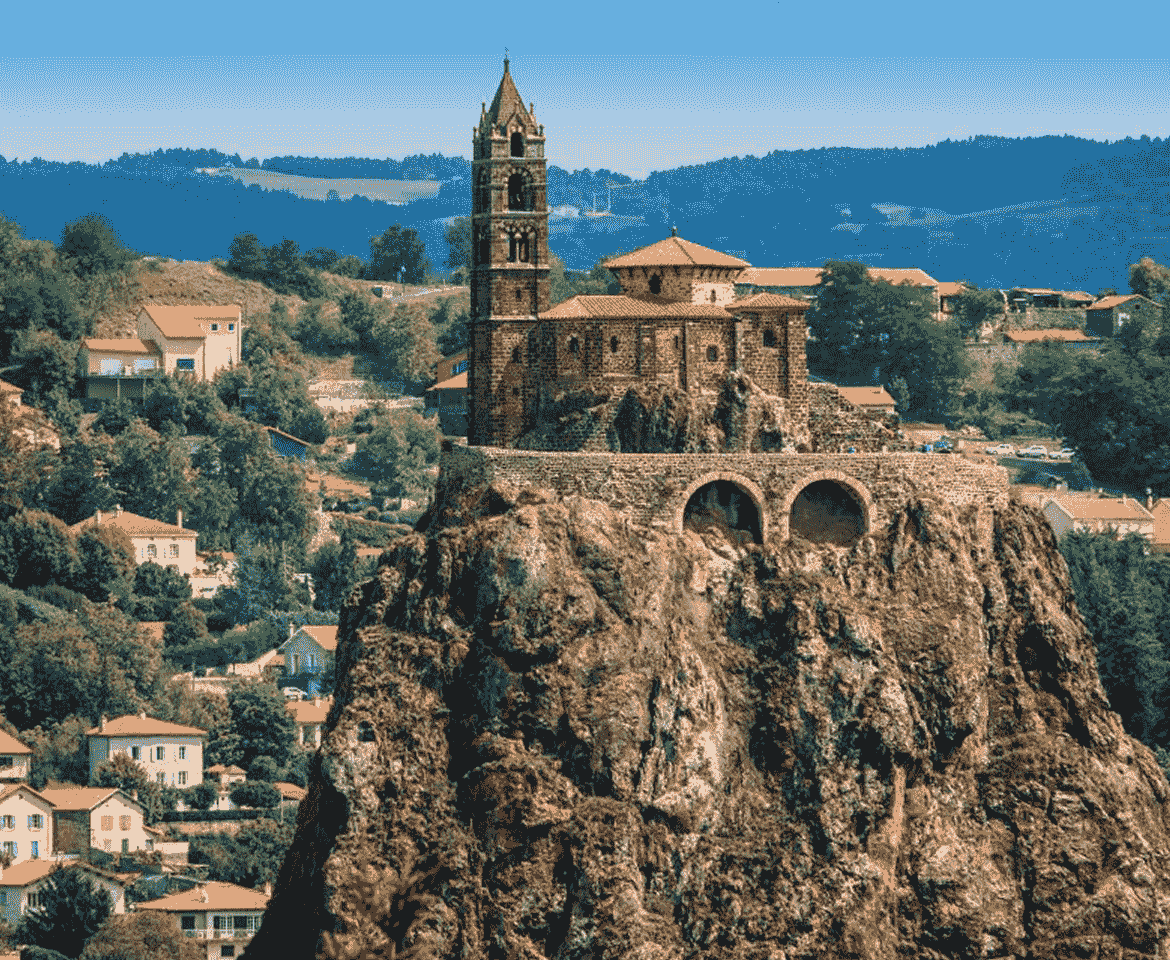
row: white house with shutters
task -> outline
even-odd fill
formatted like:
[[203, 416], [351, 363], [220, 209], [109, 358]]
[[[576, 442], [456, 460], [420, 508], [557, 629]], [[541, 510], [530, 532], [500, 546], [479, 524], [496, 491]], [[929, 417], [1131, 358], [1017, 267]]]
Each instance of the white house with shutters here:
[[0, 787], [8, 783], [24, 781], [28, 778], [32, 751], [23, 743], [0, 728]]
[[0, 786], [0, 855], [14, 865], [25, 861], [50, 857], [53, 851], [54, 839], [53, 803], [41, 793], [22, 783]]
[[161, 911], [178, 918], [181, 931], [187, 937], [205, 942], [207, 960], [240, 957], [260, 926], [270, 897], [268, 890], [260, 891], [224, 882], [207, 882], [189, 890], [133, 905], [134, 911]]
[[67, 786], [55, 788], [47, 787], [40, 793], [53, 804], [53, 853], [59, 855], [75, 854], [84, 856], [92, 847], [110, 853], [128, 853], [150, 849], [154, 838], [145, 830], [145, 809], [134, 796], [116, 788]]
[[0, 865], [0, 920], [14, 926], [29, 909], [36, 909], [42, 905], [40, 899], [53, 871], [59, 869], [84, 870], [95, 886], [109, 893], [113, 914], [123, 914], [126, 910], [125, 885], [117, 876], [79, 860], [57, 861], [41, 859], [29, 861], [5, 868]]
[[164, 786], [180, 788], [190, 787], [203, 782], [203, 752], [207, 731], [201, 729], [149, 718], [143, 713], [109, 719], [102, 717], [99, 726], [86, 731], [89, 748], [91, 777], [98, 765], [121, 753], [143, 766], [149, 778]]

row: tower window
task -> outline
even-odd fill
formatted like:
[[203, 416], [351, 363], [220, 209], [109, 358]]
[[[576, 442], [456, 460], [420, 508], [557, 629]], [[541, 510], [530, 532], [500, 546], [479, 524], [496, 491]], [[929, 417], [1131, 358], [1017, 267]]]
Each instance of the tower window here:
[[518, 396], [520, 395], [520, 391], [518, 387], [513, 387], [512, 390], [512, 395], [514, 396]]
[[517, 262], [518, 247], [519, 245], [518, 240], [515, 234], [509, 234], [509, 247], [508, 262]]
[[771, 328], [766, 328], [763, 333], [763, 347], [776, 347], [776, 338], [774, 330]]
[[673, 339], [673, 346], [676, 351], [679, 347], [679, 338], [676, 334]]
[[579, 341], [577, 337], [571, 337], [568, 344], [569, 353], [576, 358], [579, 355], [580, 349]]
[[527, 235], [518, 239], [517, 244], [519, 255], [519, 260], [526, 263], [529, 262], [529, 244]]
[[713, 288], [710, 292], [710, 302], [715, 303], [717, 299], [716, 291]]
[[511, 175], [508, 180], [508, 209], [514, 211], [526, 211], [532, 209], [532, 203], [531, 192], [524, 176], [519, 173]]
[[655, 274], [650, 277], [649, 282], [649, 287], [650, 293], [656, 295], [661, 293], [661, 289], [662, 283], [660, 275]]
[[515, 346], [512, 351], [512, 362], [516, 363], [520, 362], [521, 358], [521, 351], [519, 346]]
[[611, 353], [617, 354], [619, 343], [619, 339], [615, 336], [610, 338], [610, 345]]
[[714, 362], [718, 360], [718, 349], [714, 346], [708, 346], [706, 352], [706, 359], [710, 362]]
[[525, 148], [523, 135], [518, 131], [512, 133], [510, 141], [510, 153], [512, 157], [524, 157], [525, 153]]
[[517, 288], [515, 292], [515, 297], [518, 302], [522, 300], [522, 293], [521, 289]]

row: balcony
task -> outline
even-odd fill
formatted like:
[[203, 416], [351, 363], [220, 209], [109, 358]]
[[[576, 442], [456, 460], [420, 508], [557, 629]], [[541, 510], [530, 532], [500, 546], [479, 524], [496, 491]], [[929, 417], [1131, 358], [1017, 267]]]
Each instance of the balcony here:
[[157, 378], [163, 376], [163, 371], [161, 367], [140, 369], [129, 367], [123, 367], [116, 370], [105, 370], [91, 365], [86, 374], [87, 378], [120, 379], [138, 379]]
[[255, 934], [255, 930], [205, 929], [182, 930], [185, 937], [201, 940], [223, 940], [239, 942], [250, 940]]

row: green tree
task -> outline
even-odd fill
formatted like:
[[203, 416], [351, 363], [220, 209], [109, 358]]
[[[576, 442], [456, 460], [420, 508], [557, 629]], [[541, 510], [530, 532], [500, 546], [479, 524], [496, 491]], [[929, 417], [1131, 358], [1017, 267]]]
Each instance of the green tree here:
[[238, 807], [265, 808], [271, 808], [279, 805], [281, 798], [280, 792], [269, 783], [249, 781], [245, 781], [235, 785], [230, 792], [229, 799]]
[[124, 914], [112, 915], [86, 943], [79, 960], [202, 960], [206, 955], [203, 944], [185, 935], [180, 928], [176, 915], [157, 911], [137, 911]]
[[129, 399], [123, 397], [115, 400], [105, 402], [97, 417], [92, 424], [92, 428], [113, 437], [119, 436], [129, 428], [135, 419], [134, 411]]
[[123, 508], [138, 515], [173, 523], [180, 509], [188, 514], [196, 491], [189, 478], [190, 456], [187, 446], [180, 438], [161, 436], [139, 421], [133, 424], [106, 452], [109, 486], [115, 492]]
[[136, 574], [135, 549], [128, 535], [121, 529], [109, 524], [88, 526], [76, 537], [78, 561], [77, 572], [72, 582], [73, 587], [94, 602], [105, 602], [110, 596], [125, 597], [130, 593]]
[[[461, 310], [457, 315], [451, 318], [440, 330], [436, 345], [442, 356], [446, 357], [469, 349], [470, 343], [470, 316], [466, 310]], [[441, 375], [440, 380], [446, 377]]]
[[218, 798], [218, 791], [216, 786], [212, 781], [205, 780], [189, 789], [186, 802], [192, 809], [201, 810], [208, 810], [215, 804]]
[[254, 279], [260, 279], [264, 276], [265, 266], [264, 248], [256, 234], [249, 232], [245, 232], [237, 235], [233, 238], [230, 249], [227, 269], [244, 277]]
[[314, 605], [317, 609], [339, 611], [353, 584], [353, 578], [357, 560], [356, 547], [347, 527], [342, 530], [340, 541], [326, 541], [311, 558], [308, 569], [313, 577], [315, 596]]
[[339, 302], [339, 314], [342, 322], [357, 334], [363, 344], [368, 348], [373, 344], [372, 331], [375, 324], [385, 313], [383, 306], [374, 304], [369, 296], [352, 291], [345, 294]]
[[395, 384], [396, 388], [404, 392], [417, 385], [431, 381], [439, 356], [434, 329], [428, 320], [412, 318], [403, 305], [399, 304], [392, 315], [376, 322], [372, 332], [373, 341], [382, 361], [384, 376]]
[[330, 248], [320, 246], [308, 251], [304, 254], [303, 259], [307, 264], [317, 270], [328, 271], [337, 263], [339, 257], [338, 252]]
[[120, 789], [128, 793], [145, 788], [150, 781], [146, 769], [139, 763], [130, 758], [126, 753], [114, 753], [111, 758], [98, 764], [92, 771], [89, 782], [91, 786]]
[[209, 880], [234, 883], [255, 888], [274, 881], [293, 839], [293, 826], [268, 819], [260, 819], [243, 825], [235, 836], [224, 833], [198, 835], [191, 839], [190, 862], [209, 864]]
[[1160, 264], [1150, 257], [1144, 257], [1129, 267], [1129, 284], [1132, 292], [1158, 303], [1166, 304], [1170, 298], [1170, 268]]
[[325, 353], [353, 348], [359, 343], [359, 335], [345, 324], [343, 318], [339, 314], [326, 315], [324, 306], [319, 300], [307, 305], [298, 316], [294, 337], [307, 349], [315, 353]]
[[20, 738], [31, 750], [29, 782], [34, 789], [42, 789], [49, 780], [82, 785], [88, 783], [89, 771], [88, 739], [85, 731], [93, 725], [91, 720], [73, 715], [65, 717], [58, 721], [48, 720], [24, 731]]
[[40, 905], [38, 909], [25, 912], [17, 929], [17, 941], [56, 950], [68, 957], [79, 957], [88, 939], [95, 934], [112, 913], [113, 905], [109, 893], [95, 883], [84, 870], [72, 867], [56, 867], [40, 889]]
[[109, 488], [106, 458], [110, 456], [101, 444], [76, 441], [63, 443], [55, 463], [47, 458], [42, 458], [42, 475], [35, 496], [44, 508], [69, 525], [93, 516], [97, 510], [109, 510], [117, 504], [117, 494]]
[[977, 338], [984, 324], [993, 324], [1004, 312], [1004, 304], [1000, 293], [995, 290], [980, 289], [967, 281], [962, 281], [965, 289], [952, 298], [954, 317], [964, 338]]
[[175, 606], [163, 632], [164, 649], [168, 651], [168, 656], [174, 656], [169, 653], [170, 648], [206, 644], [209, 639], [206, 616], [189, 602], [183, 602]]
[[11, 380], [25, 389], [24, 402], [47, 409], [52, 394], [56, 391], [68, 397], [76, 394], [78, 342], [63, 340], [53, 330], [35, 330], [29, 329], [18, 335], [13, 343], [10, 361], [18, 367], [10, 376]]
[[67, 528], [58, 518], [41, 511], [23, 511], [0, 523], [0, 581], [19, 589], [52, 583], [67, 585], [75, 581], [78, 562], [77, 547]]
[[468, 270], [471, 266], [472, 238], [471, 221], [470, 217], [456, 217], [449, 222], [445, 230], [444, 237], [448, 247], [448, 255], [444, 265], [449, 268]]
[[374, 431], [359, 441], [357, 454], [354, 460], [354, 469], [372, 481], [379, 495], [397, 497], [426, 486], [431, 466], [437, 462], [440, 445], [440, 436], [435, 425], [413, 411], [393, 412], [380, 421]]
[[273, 289], [280, 293], [290, 294], [294, 293], [306, 300], [312, 300], [324, 297], [327, 292], [320, 277], [300, 256], [297, 242], [285, 237], [280, 244], [265, 248], [264, 253], [265, 282]]
[[191, 600], [192, 592], [189, 580], [179, 572], [175, 565], [161, 566], [153, 561], [147, 561], [136, 566], [133, 588], [133, 612], [137, 619], [147, 621], [169, 621], [176, 607]]
[[293, 746], [295, 735], [295, 722], [286, 709], [285, 701], [273, 683], [245, 682], [232, 687], [228, 695], [233, 729], [241, 739], [241, 753], [240, 764], [246, 768], [259, 755], [269, 756], [279, 765], [285, 763]]
[[91, 213], [63, 227], [58, 252], [79, 275], [87, 276], [100, 272], [120, 271], [136, 258], [136, 254], [125, 246], [108, 220], [100, 214]]
[[250, 781], [270, 784], [278, 780], [279, 766], [273, 758], [265, 755], [261, 755], [254, 758], [248, 768], [247, 775]]
[[369, 279], [401, 282], [414, 284], [422, 282], [431, 266], [425, 255], [425, 245], [415, 230], [395, 224], [388, 228], [383, 234], [370, 238], [370, 256], [368, 266]]

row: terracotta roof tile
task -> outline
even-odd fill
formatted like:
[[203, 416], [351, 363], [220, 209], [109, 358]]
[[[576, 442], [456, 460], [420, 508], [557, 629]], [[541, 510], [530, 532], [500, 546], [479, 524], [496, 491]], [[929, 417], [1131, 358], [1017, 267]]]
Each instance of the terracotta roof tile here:
[[838, 393], [842, 398], [857, 406], [894, 406], [894, 399], [881, 387], [842, 387], [838, 386]]
[[0, 380], [0, 393], [7, 394], [21, 394], [25, 391], [17, 386], [2, 380]]
[[1116, 295], [1103, 298], [1091, 304], [1088, 309], [1096, 310], [1113, 308], [1136, 298], [1147, 299], [1137, 294], [1132, 294], [1128, 295]]
[[42, 792], [34, 790], [26, 783], [18, 782], [0, 786], [0, 801], [21, 791], [26, 792], [38, 798], [47, 804], [51, 806], [52, 802], [46, 798]]
[[320, 699], [316, 704], [311, 700], [288, 701], [285, 708], [293, 717], [296, 723], [324, 723], [333, 702], [331, 697]]
[[104, 730], [97, 726], [86, 731], [88, 736], [118, 737], [131, 736], [206, 736], [207, 730], [168, 722], [138, 715], [125, 715], [107, 721]]
[[1066, 496], [1062, 497], [1049, 497], [1048, 501], [1058, 504], [1070, 517], [1082, 520], [1128, 520], [1153, 521], [1153, 516], [1140, 501], [1132, 498], [1114, 499], [1085, 496], [1079, 497]]
[[278, 781], [271, 784], [280, 792], [282, 799], [297, 801], [303, 800], [307, 793], [306, 789], [295, 784], [281, 781]]
[[155, 342], [134, 338], [108, 339], [98, 338], [84, 338], [83, 343], [87, 350], [106, 353], [122, 353], [140, 355], [160, 356], [160, 352]]
[[40, 793], [59, 810], [74, 811], [87, 811], [91, 810], [115, 794], [122, 793], [126, 801], [134, 802], [129, 795], [115, 788], [89, 787], [61, 787], [53, 788], [47, 787]]
[[58, 861], [49, 859], [31, 859], [21, 863], [5, 868], [0, 883], [0, 887], [24, 887], [43, 879], [58, 867], [65, 869], [81, 869], [110, 880], [119, 881], [118, 876], [79, 860]]
[[728, 309], [716, 304], [699, 304], [648, 297], [633, 297], [620, 295], [578, 295], [555, 306], [540, 315], [542, 319], [562, 319], [585, 318], [610, 319], [707, 318], [729, 319]]
[[428, 388], [427, 391], [451, 389], [466, 389], [468, 385], [468, 373], [465, 371], [457, 375]]
[[0, 728], [0, 754], [10, 755], [23, 754], [31, 754], [32, 750], [14, 737]]
[[938, 293], [940, 297], [953, 296], [958, 294], [967, 289], [966, 285], [960, 282], [939, 282], [938, 287]]
[[270, 897], [263, 892], [229, 883], [213, 881], [154, 900], [137, 903], [135, 910], [194, 912], [226, 910], [265, 910]]
[[1015, 343], [1024, 343], [1048, 341], [1054, 341], [1072, 343], [1092, 342], [1098, 339], [1084, 334], [1081, 330], [1069, 329], [1043, 329], [1039, 330], [1024, 330], [1004, 331], [1004, 339]]
[[737, 300], [728, 306], [728, 310], [735, 311], [748, 308], [763, 309], [775, 308], [808, 310], [811, 306], [811, 302], [771, 293], [758, 293], [743, 299]]
[[[766, 287], [814, 287], [820, 285], [823, 269], [818, 267], [770, 268], [753, 267], [746, 270], [738, 278], [737, 283]], [[880, 279], [896, 284], [907, 280], [917, 286], [935, 286], [939, 283], [919, 268], [867, 268], [871, 278]]]
[[680, 237], [672, 236], [641, 249], [603, 261], [605, 267], [665, 266], [707, 266], [748, 268], [750, 264], [746, 261], [729, 255], [685, 240]]
[[[100, 525], [111, 525], [123, 530], [130, 536], [159, 536], [197, 538], [197, 531], [161, 521], [137, 515], [124, 510], [120, 512], [115, 511], [102, 511]], [[96, 515], [85, 519], [71, 526], [70, 530], [75, 533], [99, 523]]]
[[216, 306], [196, 305], [169, 306], [153, 304], [145, 304], [142, 308], [151, 318], [162, 333], [169, 338], [202, 339], [210, 332], [210, 322], [237, 322], [241, 320], [242, 310], [239, 305], [233, 304]]

